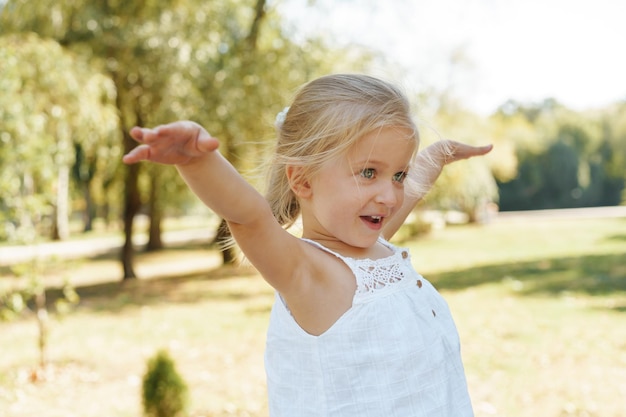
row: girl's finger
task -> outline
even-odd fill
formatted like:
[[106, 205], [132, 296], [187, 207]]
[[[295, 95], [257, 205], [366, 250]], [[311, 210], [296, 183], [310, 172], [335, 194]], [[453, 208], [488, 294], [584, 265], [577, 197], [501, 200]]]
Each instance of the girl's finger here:
[[143, 139], [143, 129], [139, 128], [141, 127], [134, 126], [136, 127], [131, 128], [130, 132], [129, 132], [131, 137], [137, 141], [141, 142]]
[[150, 156], [150, 147], [147, 145], [139, 145], [123, 156], [122, 161], [127, 164], [133, 164], [139, 162], [143, 160], [148, 160]]
[[204, 152], [210, 152], [215, 150], [218, 148], [219, 144], [218, 140], [209, 134], [204, 135], [200, 135], [197, 140], [197, 146], [196, 144], [198, 150]]

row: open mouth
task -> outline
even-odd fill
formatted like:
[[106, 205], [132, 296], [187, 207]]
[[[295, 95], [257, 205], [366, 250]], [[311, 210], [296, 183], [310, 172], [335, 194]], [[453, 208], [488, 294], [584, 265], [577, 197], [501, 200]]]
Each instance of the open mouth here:
[[363, 219], [368, 222], [374, 224], [379, 224], [382, 222], [383, 218], [382, 216], [362, 216]]

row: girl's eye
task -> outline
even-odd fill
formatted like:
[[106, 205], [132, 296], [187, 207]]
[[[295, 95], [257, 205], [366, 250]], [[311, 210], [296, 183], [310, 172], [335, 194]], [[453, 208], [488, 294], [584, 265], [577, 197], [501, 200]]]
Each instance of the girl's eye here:
[[372, 168], [364, 168], [360, 173], [361, 176], [366, 179], [371, 179], [375, 178], [376, 171]]
[[394, 174], [393, 178], [393, 181], [400, 183], [403, 183], [407, 176], [407, 172], [405, 171], [404, 171]]

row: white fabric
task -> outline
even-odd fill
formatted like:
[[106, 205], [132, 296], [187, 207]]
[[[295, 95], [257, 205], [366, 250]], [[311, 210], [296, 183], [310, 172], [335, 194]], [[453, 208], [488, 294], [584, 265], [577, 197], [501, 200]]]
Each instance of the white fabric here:
[[344, 258], [314, 242], [310, 242], [343, 260], [355, 274], [357, 287], [352, 306], [333, 326], [320, 336], [312, 336], [298, 326], [278, 293], [271, 313], [265, 358], [269, 399], [270, 417], [467, 417], [473, 415], [461, 358], [458, 334], [447, 304], [431, 284], [413, 269], [408, 252], [382, 241], [395, 252], [392, 256], [378, 260]]

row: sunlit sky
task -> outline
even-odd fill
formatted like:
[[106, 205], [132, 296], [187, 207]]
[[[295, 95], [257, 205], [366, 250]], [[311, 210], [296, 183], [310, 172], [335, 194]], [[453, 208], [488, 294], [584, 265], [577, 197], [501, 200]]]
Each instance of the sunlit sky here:
[[[311, 7], [308, 0], [281, 0], [280, 7], [290, 23], [303, 33], [322, 34], [341, 44], [354, 43], [384, 51], [390, 62], [397, 62], [397, 68], [407, 72], [401, 81], [407, 86], [418, 90], [427, 85], [440, 89], [449, 88], [469, 109], [488, 115], [509, 98], [528, 103], [551, 97], [576, 110], [601, 107], [626, 98], [626, 0], [316, 0]], [[452, 56], [464, 57], [455, 66], [450, 64]]]

